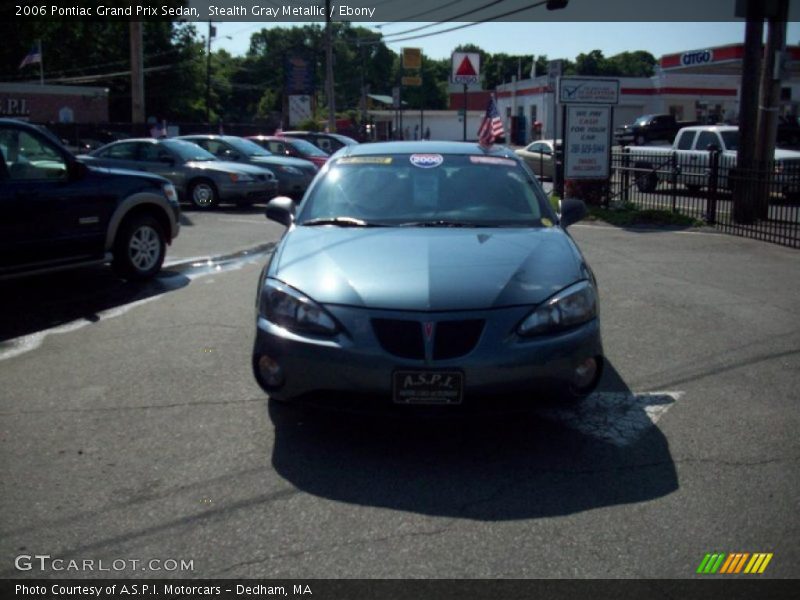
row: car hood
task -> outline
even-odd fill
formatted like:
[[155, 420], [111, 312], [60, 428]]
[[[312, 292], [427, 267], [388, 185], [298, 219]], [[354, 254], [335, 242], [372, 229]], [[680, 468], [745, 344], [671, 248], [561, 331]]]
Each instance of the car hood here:
[[257, 167], [249, 164], [226, 161], [212, 161], [192, 161], [185, 163], [189, 166], [196, 169], [226, 173], [235, 173], [239, 174], [244, 173], [254, 176], [259, 175], [264, 175], [265, 171], [270, 170], [266, 167]]
[[271, 166], [290, 166], [298, 168], [302, 170], [312, 170], [316, 173], [317, 167], [312, 162], [304, 159], [290, 157], [272, 156], [267, 157], [249, 157], [248, 160], [249, 164], [257, 166], [264, 166], [268, 168]]
[[434, 311], [484, 309], [539, 303], [575, 281], [590, 277], [581, 256], [571, 239], [559, 228], [523, 229], [491, 228], [337, 228], [323, 227], [298, 227], [287, 234], [270, 266], [269, 275], [301, 291], [320, 303], [346, 305], [381, 309]]
[[[171, 183], [169, 180], [158, 175], [145, 172], [118, 168], [113, 168], [97, 166], [88, 161], [84, 161], [86, 154], [75, 157], [85, 163], [88, 168], [93, 172], [103, 175], [119, 176], [136, 177], [136, 178], [149, 180], [159, 185]], [[87, 157], [90, 159], [93, 157]]]

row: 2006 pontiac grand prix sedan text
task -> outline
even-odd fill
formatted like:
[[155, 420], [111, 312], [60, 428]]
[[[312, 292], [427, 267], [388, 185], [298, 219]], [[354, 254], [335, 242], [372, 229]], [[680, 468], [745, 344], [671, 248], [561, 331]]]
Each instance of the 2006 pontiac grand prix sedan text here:
[[316, 397], [365, 397], [372, 403], [466, 405], [477, 399], [510, 395], [538, 400], [545, 390], [557, 390], [561, 398], [581, 399], [595, 388], [603, 366], [596, 283], [592, 271], [565, 228], [586, 213], [580, 200], [566, 200], [557, 215], [531, 171], [506, 147], [488, 149], [470, 143], [392, 142], [347, 147], [335, 155], [321, 173], [298, 208], [287, 198], [272, 199], [266, 216], [289, 227], [261, 276], [253, 366], [257, 381], [270, 396], [280, 401]]

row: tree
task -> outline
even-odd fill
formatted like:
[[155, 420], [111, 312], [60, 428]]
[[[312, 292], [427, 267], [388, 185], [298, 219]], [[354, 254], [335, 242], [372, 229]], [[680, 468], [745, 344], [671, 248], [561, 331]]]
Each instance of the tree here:
[[[20, 62], [37, 40], [42, 41], [44, 74], [46, 82], [109, 88], [109, 112], [111, 121], [126, 121], [130, 119], [130, 75], [129, 26], [127, 21], [23, 20], [0, 20], [0, 66], [0, 78], [4, 81], [30, 81], [38, 78], [37, 68], [16, 69]], [[197, 40], [194, 25], [165, 21], [144, 22], [143, 33], [143, 51], [145, 72], [145, 107], [147, 115], [170, 119], [182, 119], [196, 115], [203, 88], [202, 46]]]

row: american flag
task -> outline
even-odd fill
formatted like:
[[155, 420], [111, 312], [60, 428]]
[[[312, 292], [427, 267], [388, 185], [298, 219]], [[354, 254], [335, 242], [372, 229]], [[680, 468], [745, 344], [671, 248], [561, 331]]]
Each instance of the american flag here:
[[487, 108], [486, 113], [478, 131], [478, 137], [480, 145], [485, 146], [490, 146], [499, 137], [504, 135], [504, 128], [493, 96], [491, 96]]
[[38, 43], [31, 48], [29, 52], [23, 59], [18, 68], [21, 69], [27, 65], [31, 64], [40, 63], [42, 62], [42, 58], [41, 49]]

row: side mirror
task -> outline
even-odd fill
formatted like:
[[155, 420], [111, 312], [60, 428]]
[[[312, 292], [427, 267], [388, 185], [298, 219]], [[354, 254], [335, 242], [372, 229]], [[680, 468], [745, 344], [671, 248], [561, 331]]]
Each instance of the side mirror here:
[[571, 199], [566, 199], [561, 202], [561, 218], [560, 223], [562, 228], [566, 229], [570, 225], [582, 220], [588, 213], [587, 207], [583, 201], [578, 199], [570, 198]]
[[287, 227], [291, 226], [294, 220], [295, 214], [295, 205], [291, 198], [283, 196], [278, 196], [269, 201], [266, 208], [266, 218], [282, 224]]

